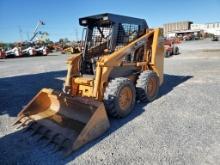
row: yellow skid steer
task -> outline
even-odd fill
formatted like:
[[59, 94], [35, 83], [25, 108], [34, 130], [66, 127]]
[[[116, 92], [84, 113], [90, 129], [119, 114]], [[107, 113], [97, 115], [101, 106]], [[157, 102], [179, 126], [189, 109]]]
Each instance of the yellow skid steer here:
[[62, 92], [55, 91], [51, 89], [42, 89], [24, 108], [18, 115], [18, 119], [15, 124], [18, 124], [28, 130], [32, 130], [33, 134], [39, 134], [42, 138], [46, 138], [49, 142], [57, 145], [58, 149], [62, 149], [68, 154], [104, 133], [110, 126], [108, 116], [119, 118], [127, 116], [134, 108], [136, 100], [143, 102], [149, 102], [154, 100], [157, 96], [159, 88], [163, 81], [163, 56], [164, 50], [162, 33], [161, 29], [149, 29], [145, 20], [136, 18], [106, 13], [104, 14], [90, 16], [78, 19], [80, 24], [86, 28], [82, 52], [68, 59], [68, 70]]

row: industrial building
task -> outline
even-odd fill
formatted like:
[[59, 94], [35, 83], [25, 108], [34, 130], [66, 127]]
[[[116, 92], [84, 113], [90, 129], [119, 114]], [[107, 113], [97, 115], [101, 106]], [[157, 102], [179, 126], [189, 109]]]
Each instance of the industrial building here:
[[181, 22], [168, 23], [163, 25], [163, 28], [164, 36], [169, 38], [172, 37], [176, 37], [189, 35], [196, 36], [198, 37], [203, 36], [207, 34], [212, 34], [220, 36], [220, 22], [208, 23], [202, 24], [194, 23], [191, 21], [179, 21]]
[[179, 31], [190, 30], [191, 24], [194, 22], [190, 21], [179, 21], [181, 22], [168, 23], [163, 25], [164, 34], [165, 36], [174, 31]]
[[216, 35], [220, 35], [220, 22], [216, 22], [212, 23], [198, 24], [191, 24], [191, 30], [202, 30], [206, 33], [210, 33]]

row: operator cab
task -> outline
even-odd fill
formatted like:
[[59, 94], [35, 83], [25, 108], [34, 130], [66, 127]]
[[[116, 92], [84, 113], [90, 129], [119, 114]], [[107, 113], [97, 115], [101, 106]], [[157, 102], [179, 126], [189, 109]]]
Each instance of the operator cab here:
[[79, 24], [85, 27], [86, 32], [83, 44], [83, 48], [84, 48], [83, 52], [81, 68], [81, 73], [86, 74], [95, 75], [96, 62], [99, 58], [101, 56], [105, 54], [109, 54], [122, 47], [133, 41], [141, 36], [145, 33], [148, 26], [145, 20], [136, 18], [118, 15], [107, 13], [103, 14], [90, 16], [79, 19]]

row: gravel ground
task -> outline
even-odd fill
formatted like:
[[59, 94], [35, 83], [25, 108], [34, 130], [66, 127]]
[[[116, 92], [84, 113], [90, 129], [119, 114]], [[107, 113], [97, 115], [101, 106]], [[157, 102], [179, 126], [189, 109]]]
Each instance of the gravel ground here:
[[46, 57], [37, 57], [0, 60], [0, 154], [0, 164], [108, 164], [171, 164], [175, 165], [180, 164], [211, 164], [215, 165], [220, 164], [220, 67], [220, 42], [212, 42], [208, 40], [201, 41], [192, 41], [186, 42], [180, 45], [181, 54], [165, 59], [165, 82], [161, 88], [159, 97], [154, 102], [147, 104], [137, 104], [135, 110], [126, 118], [118, 120], [110, 118], [111, 127], [105, 134], [96, 140], [86, 145], [65, 159], [58, 153], [53, 153], [53, 146], [44, 147], [44, 141], [36, 143], [37, 137], [31, 137], [29, 133], [23, 133], [19, 130], [15, 130], [12, 124], [15, 120], [17, 114], [26, 103], [43, 87], [48, 87], [58, 89], [62, 87], [62, 78], [66, 75], [65, 66], [66, 55], [53, 54]]

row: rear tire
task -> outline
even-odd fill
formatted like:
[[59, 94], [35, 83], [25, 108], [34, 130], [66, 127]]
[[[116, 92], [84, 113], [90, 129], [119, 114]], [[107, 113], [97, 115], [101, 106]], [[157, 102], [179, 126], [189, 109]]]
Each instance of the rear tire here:
[[136, 94], [134, 85], [133, 84], [128, 78], [116, 78], [112, 80], [111, 80], [106, 88], [106, 90], [104, 94], [104, 103], [108, 114], [113, 117], [120, 118], [127, 116], [133, 109], [135, 105]]
[[171, 52], [170, 51], [166, 51], [164, 56], [167, 58], [171, 56]]
[[179, 48], [175, 46], [174, 49], [173, 53], [174, 51], [174, 55], [178, 55], [179, 53]]
[[152, 71], [148, 70], [146, 71], [145, 71], [140, 74], [136, 84], [136, 91], [137, 99], [144, 103], [153, 101], [157, 97], [159, 90], [159, 79], [156, 73]]

